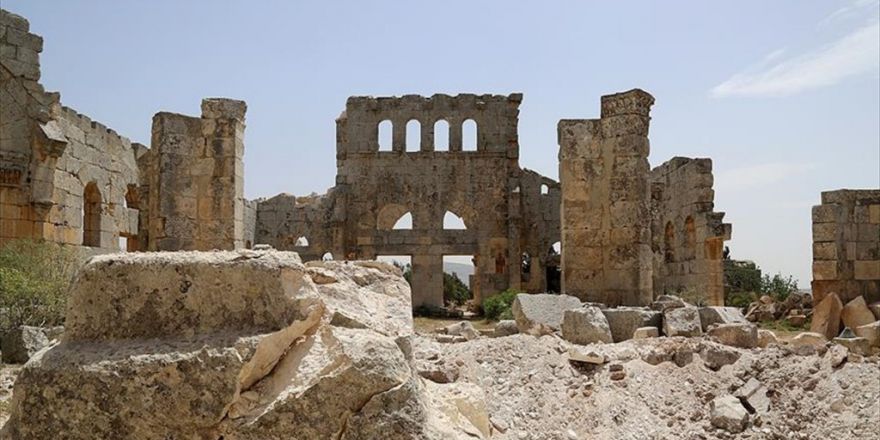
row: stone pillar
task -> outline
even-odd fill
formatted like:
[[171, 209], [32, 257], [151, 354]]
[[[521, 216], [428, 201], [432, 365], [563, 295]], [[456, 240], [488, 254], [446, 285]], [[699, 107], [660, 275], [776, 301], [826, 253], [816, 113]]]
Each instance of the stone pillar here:
[[654, 101], [649, 93], [637, 89], [601, 98], [601, 120], [560, 120], [558, 127], [560, 153], [562, 264], [562, 291], [583, 299], [613, 305], [648, 305], [652, 300], [652, 255], [650, 243], [650, 198], [648, 153], [649, 149], [648, 133], [650, 108]]
[[226, 250], [244, 247], [243, 148], [244, 117], [246, 109], [245, 102], [218, 98], [202, 100], [202, 118], [160, 112], [153, 119], [152, 148], [155, 164], [149, 187], [150, 222], [148, 250]]
[[412, 293], [413, 307], [417, 308], [421, 306], [444, 307], [443, 296], [443, 259], [442, 255], [412, 255]]

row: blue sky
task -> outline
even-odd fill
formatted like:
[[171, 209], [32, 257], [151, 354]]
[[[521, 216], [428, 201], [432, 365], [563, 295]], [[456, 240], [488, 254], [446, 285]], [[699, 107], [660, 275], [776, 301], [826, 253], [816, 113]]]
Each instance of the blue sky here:
[[653, 166], [677, 155], [713, 158], [716, 176], [716, 206], [733, 225], [732, 256], [757, 261], [767, 272], [793, 274], [804, 288], [809, 285], [811, 256], [810, 211], [824, 189], [880, 187], [880, 12], [877, 0], [704, 2], [700, 1], [532, 2], [497, 1], [395, 2], [95, 1], [3, 0], [3, 7], [29, 18], [32, 31], [46, 38], [42, 57], [43, 85], [62, 94], [62, 102], [147, 145], [152, 114], [161, 110], [197, 115], [201, 98], [220, 95], [248, 101], [245, 194], [250, 198], [287, 192], [299, 195], [323, 191], [335, 182], [335, 122], [348, 96], [450, 93], [525, 93], [520, 116], [521, 166], [557, 177], [556, 123], [561, 118], [597, 118], [600, 95], [640, 87], [656, 96], [651, 132]]

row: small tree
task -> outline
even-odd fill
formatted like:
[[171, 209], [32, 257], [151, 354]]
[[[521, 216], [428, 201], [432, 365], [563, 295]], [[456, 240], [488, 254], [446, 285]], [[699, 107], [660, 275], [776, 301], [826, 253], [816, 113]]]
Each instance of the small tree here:
[[490, 296], [484, 299], [482, 306], [485, 318], [488, 320], [494, 320], [513, 319], [511, 308], [516, 296], [519, 292], [513, 289], [509, 289]]
[[22, 239], [9, 242], [0, 249], [0, 333], [4, 333], [13, 328], [23, 325], [46, 326], [59, 325], [63, 323], [68, 288], [74, 274], [82, 262], [81, 254], [75, 249], [44, 241], [26, 240]]
[[768, 275], [764, 275], [761, 280], [761, 292], [772, 297], [778, 301], [783, 301], [792, 293], [797, 292], [797, 280], [791, 276], [785, 277], [779, 273], [778, 273], [771, 277]]
[[459, 278], [457, 274], [444, 273], [444, 303], [451, 303], [460, 306], [464, 304], [468, 300], [472, 298], [472, 292]]

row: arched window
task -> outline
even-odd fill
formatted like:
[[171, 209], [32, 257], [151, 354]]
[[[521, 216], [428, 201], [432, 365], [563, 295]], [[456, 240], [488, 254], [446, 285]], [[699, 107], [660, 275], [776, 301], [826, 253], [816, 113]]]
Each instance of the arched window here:
[[685, 221], [685, 241], [684, 245], [685, 251], [685, 258], [690, 259], [695, 258], [696, 242], [696, 237], [695, 224], [694, 219], [690, 216], [688, 216]]
[[421, 123], [415, 119], [409, 120], [406, 125], [406, 151], [411, 152], [420, 151], [421, 147]]
[[532, 257], [526, 252], [522, 253], [521, 274], [521, 281], [526, 282], [530, 281], [531, 273]]
[[82, 224], [83, 230], [83, 238], [82, 243], [84, 246], [97, 247], [101, 246], [100, 238], [101, 234], [101, 214], [102, 196], [95, 182], [91, 182], [86, 185], [83, 195], [83, 220]]
[[665, 262], [670, 263], [675, 261], [675, 255], [674, 251], [675, 241], [675, 235], [674, 226], [671, 221], [666, 224], [664, 236], [664, 258]]
[[543, 195], [547, 195], [549, 192], [549, 186], [546, 184], [542, 184], [541, 187], [541, 194]]
[[301, 236], [296, 239], [294, 246], [299, 247], [305, 247], [309, 246], [309, 242], [306, 236]]
[[328, 252], [327, 252], [322, 255], [322, 261], [331, 261], [334, 259], [332, 253]]
[[476, 122], [472, 119], [466, 119], [462, 125], [462, 147], [463, 151], [476, 151], [478, 148], [478, 130]]
[[467, 229], [466, 225], [461, 217], [450, 211], [446, 211], [444, 215], [443, 222], [443, 229], [448, 230], [462, 230]]
[[412, 215], [409, 211], [398, 218], [391, 229], [395, 230], [412, 230]]
[[378, 139], [379, 151], [392, 151], [393, 137], [393, 125], [392, 121], [388, 120], [384, 120], [379, 123], [378, 129]]
[[442, 119], [435, 122], [434, 127], [434, 151], [449, 151], [449, 123]]

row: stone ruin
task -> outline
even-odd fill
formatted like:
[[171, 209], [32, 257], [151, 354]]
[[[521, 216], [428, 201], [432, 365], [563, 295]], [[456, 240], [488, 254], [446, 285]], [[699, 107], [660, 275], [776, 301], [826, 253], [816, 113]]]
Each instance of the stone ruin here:
[[[24, 18], [1, 11], [0, 97], [4, 103], [0, 120], [0, 244], [15, 238], [40, 238], [103, 253], [116, 251], [233, 250], [261, 243], [297, 252], [307, 260], [330, 258], [351, 260], [403, 255], [412, 256], [414, 306], [443, 306], [443, 256], [471, 255], [476, 269], [469, 283], [477, 303], [490, 294], [510, 288], [526, 292], [565, 291], [585, 299], [615, 305], [644, 305], [655, 295], [691, 289], [714, 305], [723, 299], [721, 252], [723, 241], [730, 238], [730, 225], [721, 222], [723, 214], [713, 212], [711, 160], [676, 158], [652, 170], [647, 164], [650, 95], [639, 90], [603, 97], [601, 120], [560, 121], [559, 131], [561, 183], [519, 166], [518, 116], [522, 95], [454, 95], [349, 98], [337, 122], [337, 183], [324, 194], [300, 197], [284, 194], [251, 202], [243, 197], [245, 102], [226, 99], [204, 99], [199, 118], [160, 111], [153, 119], [151, 148], [130, 141], [106, 126], [61, 105], [59, 93], [46, 93], [40, 84], [39, 54], [43, 43]], [[461, 219], [466, 229], [444, 229], [443, 218], [450, 213]], [[391, 125], [391, 142], [380, 146], [379, 135], [381, 125]], [[395, 222], [410, 214], [412, 229], [394, 229]], [[417, 145], [406, 145], [409, 137], [418, 138]]]

